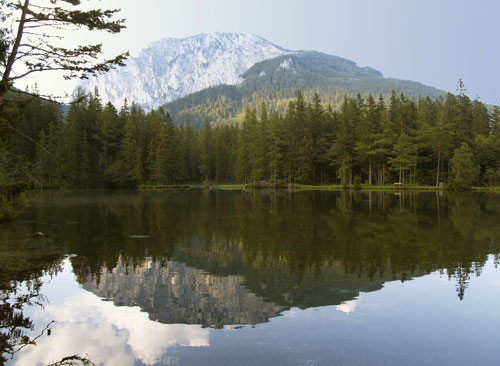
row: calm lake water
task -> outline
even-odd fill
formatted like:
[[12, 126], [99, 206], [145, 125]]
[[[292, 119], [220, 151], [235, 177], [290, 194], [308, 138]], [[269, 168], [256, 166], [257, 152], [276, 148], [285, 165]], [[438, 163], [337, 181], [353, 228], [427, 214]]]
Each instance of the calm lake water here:
[[[37, 342], [4, 354], [6, 365], [45, 365], [72, 354], [86, 355], [98, 365], [500, 365], [500, 354], [500, 195], [480, 193], [280, 192], [180, 191], [176, 192], [92, 191], [32, 193], [30, 210], [13, 224], [0, 226], [0, 322], [0, 346], [4, 352], [26, 335]], [[44, 232], [43, 238], [33, 238], [35, 232]]]

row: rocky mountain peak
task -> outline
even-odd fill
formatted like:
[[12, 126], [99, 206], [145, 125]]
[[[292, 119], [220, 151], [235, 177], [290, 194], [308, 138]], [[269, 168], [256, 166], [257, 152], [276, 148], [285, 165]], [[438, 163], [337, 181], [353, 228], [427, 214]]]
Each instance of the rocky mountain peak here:
[[133, 101], [147, 109], [154, 108], [200, 90], [213, 86], [223, 84], [236, 85], [242, 81], [241, 75], [258, 62], [293, 52], [277, 46], [254, 34], [236, 33], [218, 33], [200, 34], [185, 38], [166, 38], [153, 42], [135, 57], [130, 57], [125, 67], [112, 70], [106, 74], [82, 82], [82, 87], [87, 90], [97, 89], [104, 102], [109, 101], [119, 108], [123, 104], [124, 100]]

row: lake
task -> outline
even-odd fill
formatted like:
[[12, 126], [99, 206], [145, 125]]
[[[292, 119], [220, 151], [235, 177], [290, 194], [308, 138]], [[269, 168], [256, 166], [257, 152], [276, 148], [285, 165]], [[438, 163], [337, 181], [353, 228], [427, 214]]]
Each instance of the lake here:
[[[31, 207], [15, 223], [0, 225], [0, 292], [2, 296], [0, 312], [0, 345], [6, 365], [45, 365], [71, 355], [86, 356], [98, 365], [468, 365], [499, 365], [500, 359], [500, 195], [488, 193], [408, 192], [248, 192], [215, 190], [171, 191], [76, 191], [30, 193]], [[27, 336], [37, 344], [24, 344]]]

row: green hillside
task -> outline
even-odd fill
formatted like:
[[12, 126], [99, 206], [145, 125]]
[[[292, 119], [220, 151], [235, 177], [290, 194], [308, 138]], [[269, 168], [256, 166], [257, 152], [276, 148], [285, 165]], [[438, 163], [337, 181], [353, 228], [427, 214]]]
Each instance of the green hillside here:
[[264, 101], [271, 111], [276, 110], [284, 112], [289, 101], [295, 98], [297, 89], [301, 89], [306, 100], [311, 101], [316, 92], [325, 104], [337, 109], [346, 94], [353, 96], [359, 94], [364, 97], [382, 94], [387, 99], [394, 89], [398, 94], [403, 93], [407, 96], [416, 99], [420, 96], [428, 96], [434, 99], [445, 94], [445, 92], [416, 82], [383, 77], [382, 73], [370, 67], [360, 67], [353, 61], [317, 52], [301, 51], [295, 54], [282, 56], [256, 64], [241, 76], [245, 81], [238, 85], [222, 85], [206, 89], [169, 103], [164, 106], [170, 113], [177, 123], [190, 119], [193, 126], [200, 127], [205, 116], [216, 122], [239, 121], [246, 106], [257, 108]]

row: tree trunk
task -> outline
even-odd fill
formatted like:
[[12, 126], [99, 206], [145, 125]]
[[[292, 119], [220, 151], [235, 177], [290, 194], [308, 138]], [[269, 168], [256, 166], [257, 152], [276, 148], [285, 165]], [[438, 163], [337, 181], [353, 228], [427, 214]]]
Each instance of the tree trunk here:
[[437, 162], [437, 166], [436, 183], [436, 187], [440, 186], [439, 185], [440, 166], [441, 154], [441, 146], [439, 146]]
[[370, 156], [369, 163], [369, 185], [372, 185], [372, 165], [371, 158]]
[[385, 185], [385, 163], [384, 161], [382, 168], [382, 185]]
[[12, 70], [13, 65], [16, 60], [17, 54], [21, 41], [23, 35], [25, 22], [29, 4], [29, 0], [25, 0], [25, 2], [21, 9], [22, 9], [21, 17], [19, 23], [17, 35], [11, 51], [9, 56], [7, 60], [6, 66], [2, 76], [2, 80], [0, 82], [0, 105], [2, 104], [3, 98], [7, 92], [9, 88], [10, 74]]

